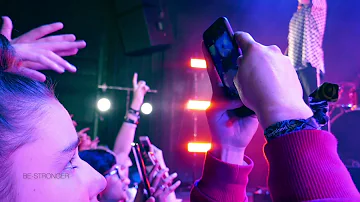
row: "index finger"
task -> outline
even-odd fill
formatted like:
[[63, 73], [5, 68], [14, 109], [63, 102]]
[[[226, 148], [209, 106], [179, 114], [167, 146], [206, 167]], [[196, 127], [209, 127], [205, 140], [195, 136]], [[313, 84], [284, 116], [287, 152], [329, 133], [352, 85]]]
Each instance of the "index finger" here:
[[58, 23], [54, 23], [41, 26], [37, 28], [33, 29], [26, 33], [15, 39], [14, 40], [19, 43], [30, 42], [36, 40], [45, 36], [52, 33], [62, 29], [64, 27], [62, 23], [60, 22], [56, 22]]
[[61, 51], [75, 49], [81, 49], [86, 47], [86, 42], [83, 40], [78, 40], [78, 41], [52, 42], [45, 42], [37, 43], [36, 42], [35, 47], [52, 51]]
[[56, 35], [52, 36], [44, 37], [38, 40], [37, 42], [72, 42], [76, 40], [76, 36], [72, 34], [64, 34], [60, 35]]
[[168, 169], [161, 169], [163, 170], [159, 170], [161, 171], [157, 173], [155, 177], [152, 181], [151, 183], [152, 185], [150, 186], [154, 187], [157, 187], [159, 184], [161, 179], [162, 179], [166, 172], [168, 172]]
[[234, 35], [236, 42], [241, 50], [243, 54], [247, 54], [246, 53], [252, 45], [256, 43], [256, 42], [250, 34], [245, 32], [236, 32]]
[[87, 128], [85, 128], [79, 131], [78, 134], [82, 134], [87, 132], [91, 129], [89, 127]]
[[158, 172], [158, 170], [160, 167], [160, 166], [157, 162], [152, 169], [149, 174], [149, 181], [152, 181], [156, 172]]
[[135, 88], [136, 87], [138, 82], [137, 83], [138, 78], [138, 74], [136, 73], [134, 73], [133, 79], [132, 83], [133, 81], [133, 87]]

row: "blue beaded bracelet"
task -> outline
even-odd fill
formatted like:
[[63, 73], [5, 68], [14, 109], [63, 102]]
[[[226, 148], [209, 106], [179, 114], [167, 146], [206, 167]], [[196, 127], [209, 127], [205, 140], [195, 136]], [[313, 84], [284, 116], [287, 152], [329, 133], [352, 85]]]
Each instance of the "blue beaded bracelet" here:
[[317, 130], [321, 130], [321, 128], [314, 117], [311, 117], [307, 119], [293, 120], [287, 120], [276, 123], [268, 127], [264, 132], [265, 138], [269, 141], [273, 140], [274, 139], [288, 134], [291, 133], [302, 130], [311, 130], [315, 129]]

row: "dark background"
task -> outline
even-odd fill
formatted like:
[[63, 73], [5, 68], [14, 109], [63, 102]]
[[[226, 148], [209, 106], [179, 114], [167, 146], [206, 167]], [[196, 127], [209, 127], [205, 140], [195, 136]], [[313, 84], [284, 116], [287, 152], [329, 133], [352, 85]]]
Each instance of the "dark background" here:
[[[202, 57], [200, 45], [203, 31], [219, 16], [227, 16], [235, 30], [242, 30], [251, 33], [256, 40], [267, 45], [277, 44], [284, 52], [287, 45], [288, 23], [297, 6], [297, 0], [280, 0], [276, 1], [264, 0], [224, 0], [220, 1], [210, 0], [182, 1], [166, 0], [161, 3], [168, 9], [174, 37], [172, 45], [169, 49], [142, 56], [126, 56], [120, 32], [116, 4], [120, 5], [128, 1], [118, 0], [67, 0], [57, 1], [39, 0], [35, 1], [15, 0], [1, 0], [0, 14], [11, 16], [15, 29], [12, 35], [16, 36], [43, 24], [60, 21], [66, 25], [60, 33], [74, 33], [78, 39], [84, 39], [87, 43], [87, 48], [80, 51], [78, 55], [67, 59], [79, 68], [76, 74], [65, 73], [64, 75], [48, 74], [57, 84], [56, 92], [60, 100], [79, 124], [78, 129], [85, 127], [94, 127], [97, 97], [106, 96], [112, 100], [112, 108], [107, 114], [100, 114], [98, 134], [102, 143], [112, 147], [125, 113], [126, 92], [97, 90], [97, 84], [103, 84], [130, 87], [133, 73], [138, 71], [140, 79], [146, 80], [150, 88], [159, 90], [159, 94], [148, 94], [145, 100], [153, 104], [154, 112], [147, 116], [143, 115], [136, 135], [149, 135], [153, 143], [162, 149], [168, 166], [179, 173], [179, 177], [182, 181], [191, 183], [193, 178], [193, 167], [195, 166], [195, 178], [200, 177], [203, 155], [193, 156], [186, 151], [186, 143], [192, 140], [193, 129], [192, 114], [184, 108], [187, 99], [194, 98], [193, 81], [194, 70], [189, 68], [190, 57]], [[328, 0], [328, 13], [324, 44], [326, 72], [326, 80], [331, 82], [352, 81], [360, 71], [359, 48], [360, 42], [360, 15], [358, 11], [360, 0]], [[249, 187], [265, 186], [267, 168], [262, 149], [264, 142], [260, 128], [246, 154], [255, 161], [255, 167], [250, 176]], [[202, 70], [198, 70], [199, 82], [198, 99], [210, 99], [208, 75]], [[198, 114], [198, 140], [209, 141], [209, 133], [204, 113]]]

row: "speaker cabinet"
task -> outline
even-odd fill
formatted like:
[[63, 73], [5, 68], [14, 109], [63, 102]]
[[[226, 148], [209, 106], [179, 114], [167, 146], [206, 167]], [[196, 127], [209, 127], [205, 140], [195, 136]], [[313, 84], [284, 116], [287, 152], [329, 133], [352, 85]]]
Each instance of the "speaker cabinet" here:
[[120, 33], [126, 54], [131, 55], [138, 55], [150, 53], [157, 51], [163, 50], [169, 47], [173, 41], [173, 34], [171, 24], [167, 10], [162, 8], [158, 5], [154, 4], [147, 0], [139, 1], [135, 0], [134, 2], [129, 1], [123, 4], [126, 6], [121, 7], [119, 1], [117, 6], [118, 12], [118, 24], [120, 31]]

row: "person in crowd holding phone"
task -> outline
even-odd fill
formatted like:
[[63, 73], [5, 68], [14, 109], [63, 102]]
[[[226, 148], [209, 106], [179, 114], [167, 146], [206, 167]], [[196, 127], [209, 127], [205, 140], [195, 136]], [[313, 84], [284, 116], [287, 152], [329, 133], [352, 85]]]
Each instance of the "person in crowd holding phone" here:
[[304, 92], [303, 96], [306, 103], [308, 103], [308, 96], [321, 84], [321, 80], [325, 72], [324, 61], [324, 55], [322, 47], [326, 22], [327, 4], [326, 0], [298, 0], [299, 3], [297, 11], [293, 16], [290, 22], [289, 27], [288, 45], [287, 54], [296, 70]]
[[45, 37], [46, 35], [58, 30], [64, 26], [60, 23], [49, 24], [35, 29], [15, 39], [11, 39], [11, 22], [10, 18], [5, 18], [5, 22], [1, 30], [0, 41], [0, 156], [1, 163], [0, 168], [1, 175], [0, 180], [0, 201], [36, 201], [40, 202], [51, 201], [58, 202], [97, 201], [96, 196], [107, 186], [104, 178], [90, 166], [79, 158], [77, 149], [78, 137], [69, 114], [56, 98], [52, 89], [43, 83], [46, 77], [37, 70], [49, 68], [59, 72], [65, 72], [63, 70], [76, 71], [62, 56], [75, 54], [80, 49], [86, 46], [84, 41], [75, 41], [75, 35], [58, 35]]
[[139, 122], [140, 116], [140, 109], [143, 103], [145, 95], [151, 89], [147, 86], [145, 81], [138, 81], [138, 75], [136, 72], [133, 77], [133, 98], [130, 107], [127, 111], [122, 125], [116, 138], [114, 146], [114, 151], [118, 157], [122, 162], [126, 162], [126, 158], [128, 160], [131, 149], [131, 144], [134, 140], [136, 129]]
[[[126, 166], [119, 165], [117, 161], [116, 154], [110, 150], [98, 149], [90, 150], [81, 151], [79, 154], [82, 159], [91, 165], [91, 166], [105, 177], [107, 181], [107, 185], [103, 192], [99, 193], [98, 200], [101, 202], [113, 201], [120, 202], [124, 202], [128, 201], [128, 197], [127, 192], [130, 181], [126, 173]], [[162, 189], [162, 185], [172, 182], [174, 178], [173, 176], [170, 176], [164, 180], [161, 180], [166, 172], [169, 170], [163, 169], [158, 172], [155, 170], [160, 166], [156, 164], [156, 168], [149, 174], [152, 188], [153, 192], [153, 196], [145, 202], [158, 201], [164, 201], [170, 193], [169, 191]], [[138, 191], [134, 202], [143, 202], [143, 192]]]
[[[138, 75], [139, 74], [135, 73], [133, 79], [133, 99], [129, 109], [128, 110], [123, 123], [116, 138], [114, 148], [114, 152], [117, 158], [120, 165], [124, 166], [128, 161], [131, 150], [131, 144], [134, 140], [136, 130], [140, 117], [140, 108], [143, 103], [146, 93], [151, 89], [147, 86], [145, 81], [138, 81]], [[168, 200], [164, 199], [160, 201], [174, 201], [176, 198], [175, 192], [174, 192], [176, 188], [180, 186], [181, 182], [178, 181], [171, 185], [172, 186], [167, 186], [167, 184], [163, 184], [163, 188], [165, 192], [170, 193], [166, 195]], [[172, 175], [169, 175], [176, 179], [176, 173]], [[167, 167], [163, 167], [164, 163], [160, 169], [167, 169]], [[169, 177], [168, 171], [164, 174]], [[161, 162], [164, 162], [162, 156]], [[128, 167], [125, 168], [128, 169]]]
[[246, 191], [248, 176], [253, 166], [253, 162], [243, 154], [255, 132], [258, 124], [256, 117], [252, 116], [241, 118], [231, 116], [232, 109], [245, 105], [255, 112], [261, 125], [265, 130], [265, 136], [267, 140], [265, 147], [265, 152], [269, 165], [268, 185], [273, 201], [360, 201], [360, 195], [351, 178], [349, 173], [337, 154], [337, 140], [331, 133], [321, 130], [312, 117], [313, 115], [311, 110], [302, 99], [302, 89], [295, 70], [288, 57], [284, 56], [278, 46], [264, 46], [254, 40], [249, 34], [242, 32], [237, 32], [234, 37], [243, 54], [238, 60], [237, 64], [239, 68], [234, 81], [239, 93], [241, 101], [234, 101], [224, 96], [224, 91], [206, 48], [203, 46], [204, 55], [207, 61], [209, 75], [213, 92], [212, 105], [206, 113], [211, 131], [213, 148], [207, 153], [202, 178], [196, 182], [191, 192], [191, 201], [220, 201], [235, 202], [247, 200]]

